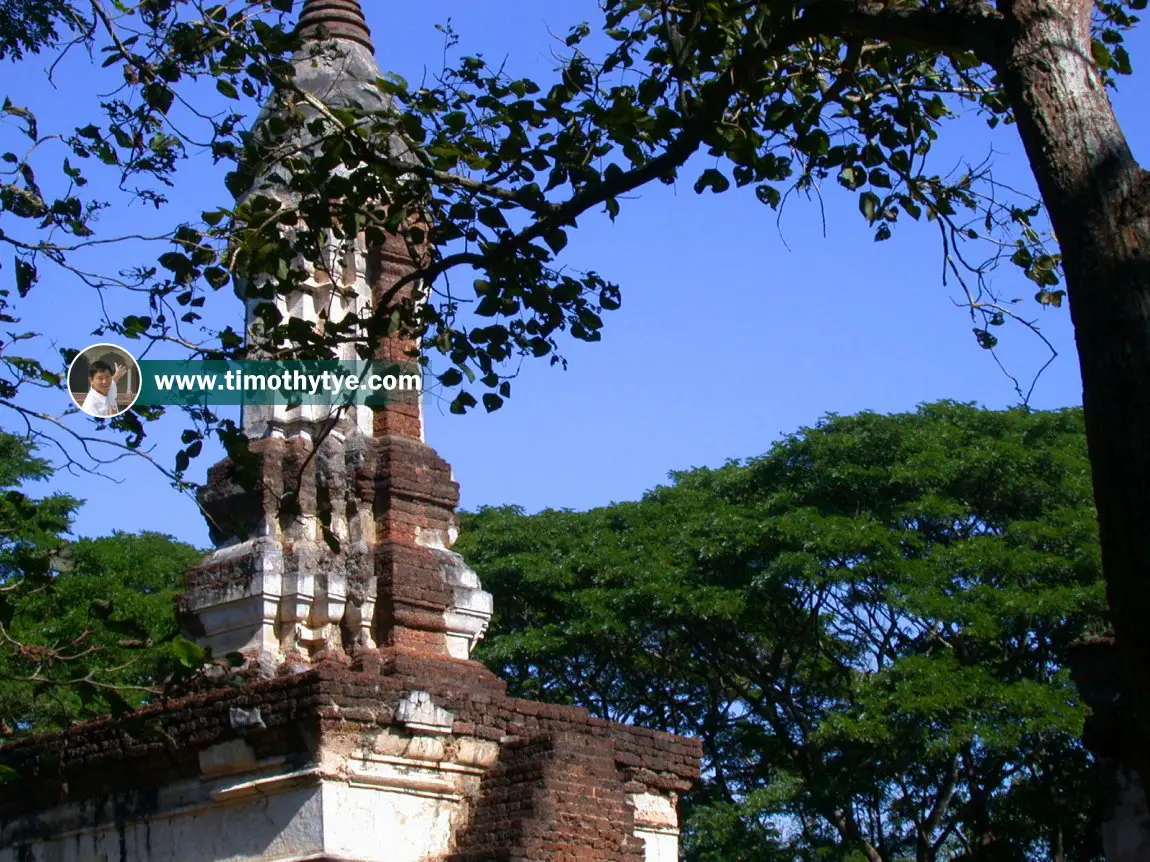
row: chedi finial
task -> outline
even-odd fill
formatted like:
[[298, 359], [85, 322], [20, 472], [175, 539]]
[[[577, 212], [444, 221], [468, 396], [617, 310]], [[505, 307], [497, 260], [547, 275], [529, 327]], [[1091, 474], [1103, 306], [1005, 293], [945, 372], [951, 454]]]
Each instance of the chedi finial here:
[[356, 43], [366, 48], [369, 52], [374, 53], [374, 49], [369, 28], [359, 2], [355, 0], [305, 0], [296, 29], [305, 40], [312, 41], [319, 38], [321, 31], [326, 38], [341, 39]]

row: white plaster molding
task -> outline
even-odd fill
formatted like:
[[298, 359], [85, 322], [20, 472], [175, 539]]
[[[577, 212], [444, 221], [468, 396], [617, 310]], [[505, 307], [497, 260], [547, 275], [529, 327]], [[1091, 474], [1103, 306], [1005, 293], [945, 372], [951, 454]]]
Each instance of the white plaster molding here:
[[485, 767], [468, 765], [449, 761], [435, 760], [422, 760], [417, 758], [387, 755], [366, 752], [360, 755], [361, 761], [366, 764], [378, 764], [415, 769], [431, 770], [448, 773], [471, 776], [481, 776], [487, 771]]
[[254, 797], [259, 797], [285, 793], [318, 785], [321, 779], [320, 771], [317, 766], [303, 770], [246, 781], [213, 791], [212, 800], [219, 802], [233, 802]]
[[628, 803], [632, 806], [635, 825], [634, 835], [644, 841], [645, 853], [645, 862], [678, 862], [678, 850], [679, 826], [675, 797], [652, 793], [640, 793], [627, 795]]
[[199, 752], [198, 756], [201, 774], [208, 779], [230, 774], [252, 771], [258, 767], [254, 751], [245, 740], [235, 739], [209, 747]]
[[454, 714], [436, 705], [427, 691], [411, 691], [397, 705], [395, 715], [396, 721], [403, 724], [410, 730], [424, 731], [429, 733], [450, 734], [454, 723]]

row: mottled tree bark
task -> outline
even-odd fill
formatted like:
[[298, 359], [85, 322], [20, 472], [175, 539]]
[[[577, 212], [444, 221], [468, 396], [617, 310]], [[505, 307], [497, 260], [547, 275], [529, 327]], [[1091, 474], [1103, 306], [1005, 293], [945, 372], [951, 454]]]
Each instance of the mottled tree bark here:
[[1083, 382], [1083, 400], [1108, 599], [1120, 655], [1127, 727], [1124, 752], [1150, 786], [1150, 651], [1150, 487], [1150, 201], [1150, 176], [1136, 164], [1092, 61], [1089, 25], [1093, 4], [1087, 0], [1005, 0], [999, 5], [1006, 18], [1009, 45], [995, 61], [1014, 110], [1019, 130], [1061, 248]]

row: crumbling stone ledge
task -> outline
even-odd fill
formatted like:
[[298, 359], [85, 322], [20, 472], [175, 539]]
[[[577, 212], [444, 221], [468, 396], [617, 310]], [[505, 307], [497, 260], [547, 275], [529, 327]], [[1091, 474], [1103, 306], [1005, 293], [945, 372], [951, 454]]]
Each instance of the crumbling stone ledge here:
[[[447, 769], [468, 777], [464, 787], [452, 845], [439, 858], [459, 862], [493, 858], [558, 859], [578, 848], [581, 859], [643, 860], [642, 842], [635, 837], [645, 828], [658, 833], [662, 809], [673, 812], [675, 799], [698, 777], [702, 749], [696, 740], [597, 719], [581, 708], [543, 704], [507, 697], [505, 684], [479, 663], [386, 650], [361, 652], [351, 663], [325, 660], [296, 675], [242, 681], [149, 706], [121, 719], [105, 719], [0, 746], [0, 761], [21, 776], [6, 786], [0, 805], [0, 849], [59, 836], [60, 824], [43, 819], [46, 812], [80, 805], [94, 830], [103, 821], [121, 824], [164, 815], [163, 790], [181, 782], [202, 782], [249, 770], [256, 777], [214, 794], [220, 801], [259, 791], [259, 782], [295, 787], [321, 781], [364, 783], [375, 779], [330, 752], [372, 751], [379, 762], [412, 764], [412, 770]], [[437, 773], [431, 778], [411, 778], [412, 792], [433, 792]], [[485, 746], [492, 752], [486, 761], [473, 753]], [[636, 810], [650, 822], [636, 823]]]

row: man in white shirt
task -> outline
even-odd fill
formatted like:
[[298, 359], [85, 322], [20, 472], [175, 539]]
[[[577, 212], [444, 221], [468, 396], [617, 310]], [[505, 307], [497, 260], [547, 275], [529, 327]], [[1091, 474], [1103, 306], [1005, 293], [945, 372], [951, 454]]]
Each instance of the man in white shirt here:
[[116, 415], [120, 410], [117, 400], [118, 393], [116, 383], [127, 369], [117, 363], [114, 368], [102, 361], [95, 361], [89, 365], [89, 377], [90, 389], [82, 405], [82, 410], [92, 416], [106, 418]]

